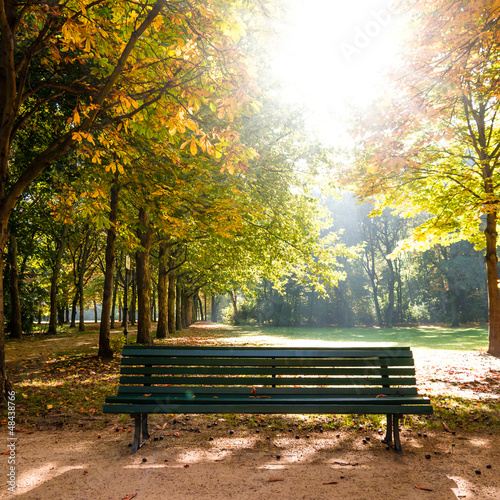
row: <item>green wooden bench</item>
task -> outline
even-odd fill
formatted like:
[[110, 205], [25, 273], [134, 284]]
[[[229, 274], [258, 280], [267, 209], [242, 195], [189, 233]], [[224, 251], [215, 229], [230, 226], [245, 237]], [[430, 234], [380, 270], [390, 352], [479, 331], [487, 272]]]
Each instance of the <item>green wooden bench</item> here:
[[147, 420], [147, 414], [225, 414], [230, 413], [251, 414], [387, 414], [387, 432], [384, 442], [393, 445], [397, 453], [402, 453], [399, 432], [399, 420], [406, 414], [431, 414], [433, 410], [429, 399], [417, 394], [413, 355], [409, 347], [324, 348], [210, 347], [141, 346], [125, 346], [122, 353], [120, 383], [117, 395], [107, 397], [103, 409], [104, 413], [131, 414], [135, 419], [135, 432], [132, 454], [149, 438]]

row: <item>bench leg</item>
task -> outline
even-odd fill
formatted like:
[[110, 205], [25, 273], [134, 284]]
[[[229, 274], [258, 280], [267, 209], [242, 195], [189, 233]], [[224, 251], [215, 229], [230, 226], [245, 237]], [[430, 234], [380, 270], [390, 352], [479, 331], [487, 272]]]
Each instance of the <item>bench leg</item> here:
[[400, 417], [397, 415], [393, 415], [393, 419], [394, 421], [393, 425], [394, 431], [394, 442], [395, 450], [398, 454], [402, 454], [403, 453], [401, 444], [400, 440], [399, 429], [399, 423]]
[[387, 416], [386, 435], [383, 441], [385, 443], [389, 445], [393, 444], [393, 416], [392, 414], [388, 414]]
[[[147, 414], [135, 414], [131, 416], [133, 416], [135, 420], [135, 428], [134, 439], [131, 451], [132, 454], [136, 453], [139, 448], [143, 446], [146, 441], [149, 437], [147, 425]], [[140, 438], [142, 433], [142, 439]]]
[[386, 435], [383, 442], [389, 445], [394, 444], [395, 451], [399, 454], [403, 453], [400, 439], [399, 426], [400, 415], [390, 414], [387, 417], [387, 430]]
[[148, 414], [142, 414], [142, 436], [144, 440], [147, 440], [150, 436], [148, 430]]

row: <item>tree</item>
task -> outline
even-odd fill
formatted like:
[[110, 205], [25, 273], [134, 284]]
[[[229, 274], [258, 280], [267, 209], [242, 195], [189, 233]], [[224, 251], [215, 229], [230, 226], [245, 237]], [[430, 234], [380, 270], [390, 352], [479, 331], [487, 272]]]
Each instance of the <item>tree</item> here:
[[[500, 204], [499, 180], [500, 142], [498, 86], [500, 82], [500, 4], [484, 0], [473, 2], [459, 0], [419, 1], [414, 8], [412, 37], [404, 57], [404, 65], [393, 82], [390, 93], [359, 120], [358, 131], [362, 136], [351, 178], [362, 199], [375, 201], [378, 213], [387, 206], [407, 216], [422, 212], [430, 214], [427, 220], [417, 228], [402, 248], [425, 248], [438, 243], [447, 244], [464, 238], [486, 248], [486, 260], [489, 306], [489, 353], [500, 357], [500, 299], [498, 285], [497, 229]], [[479, 227], [483, 220], [486, 228]]]
[[[140, 3], [102, 0], [91, 2], [77, 0], [61, 3], [50, 0], [44, 3], [0, 0], [0, 257], [8, 240], [8, 222], [19, 196], [43, 172], [75, 147], [99, 166], [101, 152], [94, 144], [110, 149], [121, 142], [120, 135], [132, 126], [151, 138], [156, 130], [166, 130], [175, 144], [177, 135], [189, 129], [191, 136], [188, 144], [192, 153], [200, 146], [215, 153], [215, 143], [226, 145], [217, 151], [220, 158], [230, 149], [232, 130], [202, 132], [191, 114], [203, 105], [221, 117], [235, 113], [237, 108], [250, 103], [249, 86], [241, 84], [248, 76], [235, 43], [243, 27], [236, 14], [240, 2], [219, 3], [149, 0]], [[31, 154], [22, 162], [17, 160], [20, 134], [27, 129], [40, 130], [32, 124], [43, 123], [43, 115], [53, 116], [51, 128], [35, 134]], [[9, 388], [5, 367], [4, 336], [0, 329], [0, 384], [4, 390]], [[226, 156], [222, 168], [239, 169], [241, 156]], [[0, 323], [3, 329], [3, 288], [0, 287]], [[204, 75], [204, 89], [188, 84]], [[116, 161], [110, 168], [123, 174], [124, 165]], [[148, 131], [142, 118], [157, 125]], [[76, 162], [74, 169], [81, 168], [82, 163]], [[3, 259], [0, 259], [0, 275], [3, 269]]]

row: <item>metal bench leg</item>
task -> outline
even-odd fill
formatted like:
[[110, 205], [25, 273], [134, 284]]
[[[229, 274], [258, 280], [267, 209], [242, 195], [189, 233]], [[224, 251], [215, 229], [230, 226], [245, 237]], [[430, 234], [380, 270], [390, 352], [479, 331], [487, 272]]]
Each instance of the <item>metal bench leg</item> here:
[[[147, 418], [147, 414], [133, 414], [135, 421], [135, 428], [134, 439], [131, 452], [132, 454], [136, 453], [138, 449], [142, 447], [150, 436], [149, 437]], [[140, 438], [142, 433], [142, 439]]]
[[399, 421], [400, 417], [397, 415], [393, 415], [394, 423], [393, 427], [394, 429], [394, 442], [395, 450], [398, 454], [402, 454], [403, 453], [401, 444], [400, 440], [399, 429]]
[[145, 442], [150, 436], [148, 430], [148, 414], [146, 413], [147, 414], [142, 414], [142, 436]]
[[393, 415], [388, 413], [387, 418], [386, 431], [386, 435], [383, 441], [385, 443], [389, 445], [393, 444]]
[[131, 451], [132, 454], [136, 453], [140, 446], [141, 436], [141, 427], [142, 415], [140, 414], [135, 414], [131, 416], [133, 416], [135, 420], [135, 428], [134, 439]]

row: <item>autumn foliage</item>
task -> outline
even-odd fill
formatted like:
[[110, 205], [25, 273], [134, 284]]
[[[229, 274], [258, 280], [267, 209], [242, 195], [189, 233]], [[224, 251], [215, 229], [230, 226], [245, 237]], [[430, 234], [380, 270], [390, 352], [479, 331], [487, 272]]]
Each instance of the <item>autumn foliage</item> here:
[[488, 280], [490, 335], [490, 353], [500, 355], [500, 299], [498, 291], [497, 252], [497, 231], [499, 204], [499, 178], [500, 145], [499, 110], [500, 2], [453, 0], [416, 2], [409, 12], [412, 36], [405, 47], [402, 65], [393, 78], [386, 96], [369, 113], [358, 116], [358, 130], [362, 133], [353, 176], [358, 194], [365, 199], [372, 199], [379, 210], [388, 206], [407, 216], [423, 212], [429, 216], [403, 245], [402, 249], [424, 249], [439, 242], [446, 244], [464, 238], [485, 248]]

